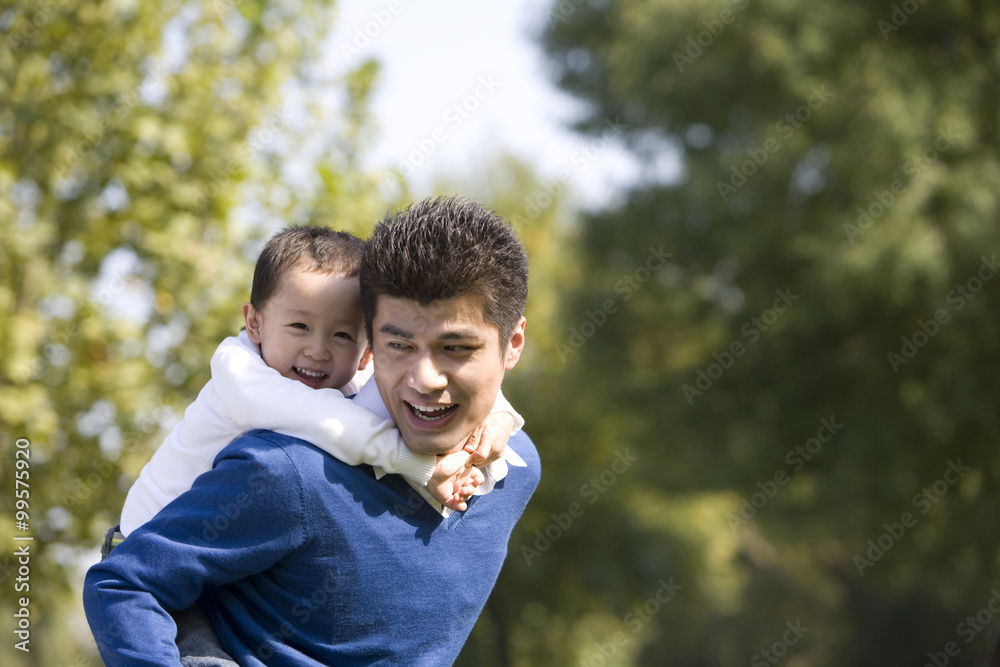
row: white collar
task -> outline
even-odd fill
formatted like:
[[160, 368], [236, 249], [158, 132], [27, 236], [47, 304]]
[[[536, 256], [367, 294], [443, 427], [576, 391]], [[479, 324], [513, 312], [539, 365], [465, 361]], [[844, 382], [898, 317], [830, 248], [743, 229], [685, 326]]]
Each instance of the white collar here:
[[[508, 472], [508, 464], [517, 467], [527, 467], [526, 463], [508, 444], [501, 458], [494, 462], [480, 468], [486, 478], [484, 483], [478, 487], [474, 495], [484, 495], [492, 491], [496, 483], [505, 478]], [[377, 415], [382, 419], [393, 421], [386, 407], [374, 380], [366, 383], [354, 397], [354, 401]], [[425, 486], [419, 485], [404, 477], [409, 484], [434, 508], [446, 519], [455, 511], [444, 506], [434, 499]], [[385, 470], [378, 466], [373, 466], [376, 479], [380, 479], [387, 474]]]

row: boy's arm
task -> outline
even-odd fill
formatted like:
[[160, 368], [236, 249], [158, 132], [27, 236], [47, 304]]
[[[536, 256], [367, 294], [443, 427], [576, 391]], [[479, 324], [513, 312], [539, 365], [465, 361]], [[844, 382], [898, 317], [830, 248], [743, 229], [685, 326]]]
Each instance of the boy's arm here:
[[433, 455], [415, 453], [407, 447], [391, 421], [383, 420], [333, 389], [312, 389], [299, 382], [284, 377], [266, 365], [259, 355], [233, 338], [220, 345], [211, 361], [212, 376], [227, 420], [245, 430], [268, 429], [309, 442], [349, 465], [367, 464], [380, 466], [388, 472], [401, 474], [421, 484], [426, 484], [431, 477], [436, 461]]
[[[264, 571], [303, 542], [305, 533], [303, 525], [308, 519], [301, 505], [301, 483], [283, 450], [269, 443], [253, 452], [236, 448], [221, 457], [214, 468], [197, 479], [193, 487], [176, 499], [147, 524], [135, 531], [106, 559], [91, 568], [85, 579], [83, 599], [87, 617], [105, 663], [109, 666], [181, 665], [175, 641], [176, 626], [168, 611], [187, 608], [197, 600], [204, 585], [220, 585]], [[238, 507], [237, 511], [227, 511], [227, 528], [207, 534], [205, 525], [212, 526], [222, 508]]]
[[472, 465], [479, 466], [489, 465], [498, 461], [506, 447], [508, 439], [524, 426], [524, 420], [500, 391], [492, 411], [473, 433], [464, 446], [464, 450], [470, 454]]

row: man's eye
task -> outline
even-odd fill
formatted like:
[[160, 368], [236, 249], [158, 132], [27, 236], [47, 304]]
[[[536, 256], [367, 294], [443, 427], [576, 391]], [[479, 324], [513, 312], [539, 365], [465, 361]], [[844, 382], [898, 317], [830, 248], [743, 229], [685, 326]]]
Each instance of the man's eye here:
[[453, 345], [451, 346], [446, 346], [445, 350], [449, 352], [460, 353], [470, 353], [476, 349], [471, 346]]
[[392, 350], [404, 350], [408, 348], [405, 344], [398, 342], [388, 342], [387, 347]]

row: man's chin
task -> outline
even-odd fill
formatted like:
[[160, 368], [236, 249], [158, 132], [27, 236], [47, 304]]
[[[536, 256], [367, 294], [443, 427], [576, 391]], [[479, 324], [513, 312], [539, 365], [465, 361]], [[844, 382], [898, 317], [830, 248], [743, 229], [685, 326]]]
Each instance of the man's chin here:
[[409, 448], [417, 453], [439, 455], [452, 453], [460, 450], [467, 439], [467, 436], [456, 443], [454, 438], [442, 436], [436, 437], [419, 436], [412, 433], [402, 433], [404, 440]]

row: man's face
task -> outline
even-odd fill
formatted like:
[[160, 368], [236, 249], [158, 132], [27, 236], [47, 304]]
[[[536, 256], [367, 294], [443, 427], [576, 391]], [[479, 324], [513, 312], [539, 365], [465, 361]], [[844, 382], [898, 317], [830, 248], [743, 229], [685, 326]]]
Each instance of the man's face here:
[[408, 446], [416, 452], [437, 454], [455, 451], [492, 410], [505, 372], [516, 364], [524, 344], [524, 317], [519, 323], [505, 350], [501, 353], [498, 329], [485, 320], [480, 299], [469, 294], [452, 299], [436, 301], [425, 306], [413, 300], [384, 296], [378, 298], [373, 327], [374, 377], [386, 406]]
[[370, 357], [367, 351], [358, 277], [349, 278], [333, 274], [316, 273], [293, 269], [281, 278], [274, 293], [260, 311], [245, 303], [244, 310], [248, 337], [260, 346], [263, 360], [284, 377], [298, 381], [312, 388], [340, 388], [352, 379], [356, 371], [365, 367]]

